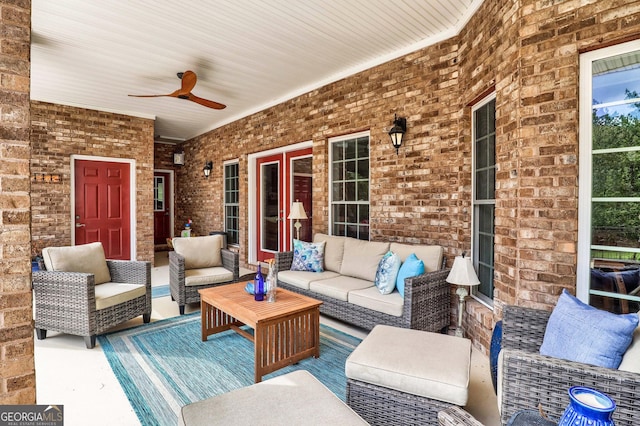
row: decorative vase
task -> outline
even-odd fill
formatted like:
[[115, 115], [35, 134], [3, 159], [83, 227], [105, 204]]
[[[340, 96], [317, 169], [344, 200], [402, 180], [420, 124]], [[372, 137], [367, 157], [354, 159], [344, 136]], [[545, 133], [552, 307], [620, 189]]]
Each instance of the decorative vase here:
[[269, 271], [267, 275], [266, 284], [267, 301], [272, 303], [276, 301], [277, 285], [277, 279], [275, 275], [274, 264], [274, 260], [269, 258], [268, 262], [269, 266]]
[[261, 272], [261, 266], [262, 265], [258, 264], [258, 268], [254, 283], [254, 299], [257, 301], [263, 301], [264, 299], [264, 278]]
[[559, 421], [558, 426], [614, 426], [612, 415], [616, 406], [614, 401], [608, 396], [596, 390], [587, 387], [579, 386], [574, 386], [569, 389], [570, 402]]

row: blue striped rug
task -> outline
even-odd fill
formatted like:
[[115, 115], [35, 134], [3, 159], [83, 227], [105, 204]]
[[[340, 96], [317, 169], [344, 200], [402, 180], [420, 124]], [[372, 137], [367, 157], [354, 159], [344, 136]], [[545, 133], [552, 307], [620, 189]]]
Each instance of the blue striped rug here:
[[158, 286], [153, 286], [151, 290], [152, 290], [152, 298], [155, 298], [162, 297], [170, 295], [170, 290], [169, 285], [162, 285]]
[[[208, 342], [202, 342], [200, 335], [200, 312], [158, 321], [97, 337], [112, 368], [142, 425], [176, 425], [180, 409], [183, 405], [253, 384], [254, 376], [253, 344], [232, 330], [209, 337]], [[265, 376], [263, 380], [292, 371], [302, 369], [308, 370], [344, 401], [346, 388], [344, 369], [345, 360], [361, 340], [326, 326], [321, 325], [321, 358], [309, 358]]]

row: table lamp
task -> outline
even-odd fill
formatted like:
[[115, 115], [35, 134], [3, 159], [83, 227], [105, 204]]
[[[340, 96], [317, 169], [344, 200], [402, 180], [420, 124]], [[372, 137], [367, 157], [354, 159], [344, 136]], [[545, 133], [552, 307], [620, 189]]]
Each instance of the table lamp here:
[[470, 257], [465, 257], [464, 251], [461, 256], [456, 256], [451, 270], [446, 279], [447, 283], [458, 285], [456, 292], [459, 298], [458, 315], [458, 323], [455, 335], [458, 337], [463, 337], [462, 323], [462, 319], [466, 297], [469, 293], [467, 287], [478, 285], [480, 282], [474, 270]]
[[300, 219], [306, 219], [308, 218], [304, 209], [302, 202], [299, 202], [299, 200], [295, 200], [297, 201], [293, 202], [288, 217], [291, 220], [295, 219], [297, 221], [293, 224], [296, 230], [296, 239], [300, 240], [299, 234], [301, 226]]

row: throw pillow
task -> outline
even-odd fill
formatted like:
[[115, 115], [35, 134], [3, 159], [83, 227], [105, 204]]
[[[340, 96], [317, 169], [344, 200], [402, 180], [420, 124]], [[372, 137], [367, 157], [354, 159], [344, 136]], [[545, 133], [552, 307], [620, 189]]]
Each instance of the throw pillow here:
[[604, 311], [585, 304], [564, 290], [563, 291], [556, 306], [550, 316], [540, 350], [543, 355], [615, 369], [619, 367], [623, 355], [631, 343], [633, 332], [638, 325], [639, 319], [637, 314], [625, 314], [619, 315]]
[[295, 271], [323, 272], [324, 270], [323, 265], [325, 242], [308, 243], [294, 239], [294, 250], [292, 264], [290, 270]]
[[380, 293], [384, 295], [392, 293], [395, 288], [397, 276], [401, 265], [401, 261], [398, 255], [390, 251], [383, 256], [383, 257], [379, 263], [376, 273], [375, 280], [374, 282]]
[[396, 287], [401, 295], [404, 297], [405, 278], [407, 278], [423, 274], [425, 270], [424, 269], [424, 264], [422, 260], [418, 259], [416, 255], [413, 253], [407, 257], [405, 261], [401, 266], [397, 276], [396, 283]]

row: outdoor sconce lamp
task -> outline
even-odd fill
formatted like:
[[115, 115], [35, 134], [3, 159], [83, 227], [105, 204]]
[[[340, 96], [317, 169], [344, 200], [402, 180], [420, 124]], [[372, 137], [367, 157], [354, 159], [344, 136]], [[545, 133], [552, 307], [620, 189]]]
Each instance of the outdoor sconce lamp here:
[[184, 151], [180, 150], [181, 151], [175, 151], [173, 154], [173, 164], [176, 165], [180, 165], [180, 166], [184, 165], [185, 155]]
[[406, 118], [398, 118], [397, 115], [394, 115], [394, 119], [393, 126], [388, 133], [390, 137], [392, 145], [396, 150], [397, 155], [399, 149], [402, 144], [403, 136], [406, 131]]
[[203, 171], [204, 177], [208, 179], [211, 173], [213, 166], [213, 165], [212, 161], [208, 161], [205, 165], [203, 169]]

